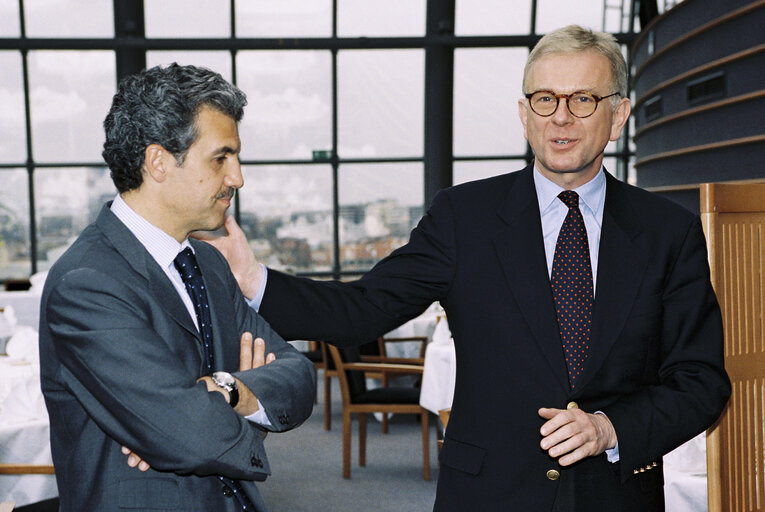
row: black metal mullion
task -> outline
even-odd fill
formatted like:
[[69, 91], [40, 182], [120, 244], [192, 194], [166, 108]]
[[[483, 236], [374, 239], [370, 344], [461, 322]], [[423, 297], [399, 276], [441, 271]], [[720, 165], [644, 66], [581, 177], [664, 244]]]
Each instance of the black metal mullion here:
[[[332, 141], [331, 156], [332, 178], [332, 200], [333, 222], [333, 252], [332, 275], [333, 279], [338, 280], [341, 278], [342, 268], [340, 256], [339, 208], [339, 170], [338, 147], [338, 90], [337, 86], [338, 78], [337, 62], [338, 52], [338, 48], [331, 49], [331, 57], [332, 116], [331, 135]], [[332, 0], [332, 31], [331, 36], [333, 40], [337, 40], [337, 0]]]
[[427, 0], [426, 26], [424, 103], [424, 189], [423, 206], [427, 207], [439, 190], [451, 186], [453, 182], [453, 135], [454, 71], [454, 47], [433, 43], [436, 38], [444, 35], [453, 37], [455, 21], [455, 0]]
[[[236, 40], [236, 0], [230, 0], [230, 39], [232, 42]], [[231, 44], [230, 52], [232, 71], [232, 83], [236, 86], [238, 81], [237, 64], [237, 56], [238, 50]], [[237, 197], [234, 203], [234, 218], [239, 222], [241, 222], [241, 201], [239, 197], [239, 192], [237, 189], [236, 193]], [[240, 160], [240, 166], [243, 165]]]
[[[28, 50], [22, 48], [21, 52], [22, 64], [22, 73], [25, 119], [26, 153], [26, 161], [25, 165], [27, 172], [29, 211], [29, 226], [30, 242], [31, 274], [37, 273], [37, 236], [34, 177], [35, 164], [33, 157], [32, 135], [31, 124], [31, 109], [28, 63]], [[26, 38], [25, 19], [25, 13], [23, 0], [19, 0], [19, 12], [20, 34], [21, 41]]]

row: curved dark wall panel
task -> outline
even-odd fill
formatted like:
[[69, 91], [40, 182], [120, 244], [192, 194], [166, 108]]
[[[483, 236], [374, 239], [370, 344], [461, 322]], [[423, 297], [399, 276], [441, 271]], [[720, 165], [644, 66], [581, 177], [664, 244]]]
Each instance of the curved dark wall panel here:
[[642, 187], [653, 188], [698, 212], [697, 184], [709, 181], [765, 180], [765, 0], [685, 0], [653, 21], [641, 34], [632, 49], [635, 99], [634, 103], [637, 184]]

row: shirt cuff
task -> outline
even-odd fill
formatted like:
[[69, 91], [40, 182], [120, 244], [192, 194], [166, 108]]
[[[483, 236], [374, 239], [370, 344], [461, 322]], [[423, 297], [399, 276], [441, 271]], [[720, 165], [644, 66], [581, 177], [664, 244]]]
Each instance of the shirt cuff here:
[[257, 400], [258, 410], [251, 415], [244, 417], [249, 421], [260, 425], [264, 427], [271, 427], [272, 425], [259, 399]]
[[258, 263], [261, 267], [263, 276], [260, 287], [256, 295], [250, 300], [245, 298], [249, 307], [255, 311], [258, 312], [263, 299], [266, 285], [267, 281], [267, 267], [262, 263]]

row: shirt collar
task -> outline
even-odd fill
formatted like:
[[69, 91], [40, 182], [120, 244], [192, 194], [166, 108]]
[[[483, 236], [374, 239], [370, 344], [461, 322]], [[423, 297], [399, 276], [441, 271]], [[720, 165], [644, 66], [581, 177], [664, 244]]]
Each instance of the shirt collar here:
[[191, 247], [187, 238], [181, 244], [171, 236], [149, 222], [132, 209], [118, 194], [112, 203], [111, 210], [123, 223], [146, 249], [156, 262], [163, 268], [170, 267], [178, 253], [187, 247]]
[[[601, 168], [593, 179], [578, 188], [574, 189], [580, 197], [581, 201], [592, 213], [596, 219], [602, 219], [606, 185], [605, 170], [601, 164]], [[542, 214], [552, 207], [557, 197], [564, 189], [544, 176], [535, 166], [533, 174], [535, 186], [539, 203], [540, 213]]]

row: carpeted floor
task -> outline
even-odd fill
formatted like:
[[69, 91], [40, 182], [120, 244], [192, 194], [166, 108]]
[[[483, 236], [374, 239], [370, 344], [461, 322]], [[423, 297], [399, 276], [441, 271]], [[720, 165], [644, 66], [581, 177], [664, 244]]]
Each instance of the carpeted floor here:
[[358, 451], [357, 420], [353, 420], [351, 480], [342, 479], [342, 406], [337, 379], [333, 379], [333, 401], [332, 430], [326, 431], [323, 427], [324, 412], [323, 393], [319, 372], [319, 403], [315, 405], [313, 415], [299, 428], [287, 433], [269, 435], [266, 444], [273, 475], [259, 487], [271, 512], [346, 512], [353, 511], [376, 512], [424, 512], [432, 510], [438, 474], [435, 416], [431, 416], [430, 431], [430, 452], [431, 480], [423, 481], [422, 465], [421, 428], [414, 415], [402, 415], [392, 418], [388, 434], [382, 435], [379, 422], [370, 417], [367, 430], [367, 466], [358, 466]]

